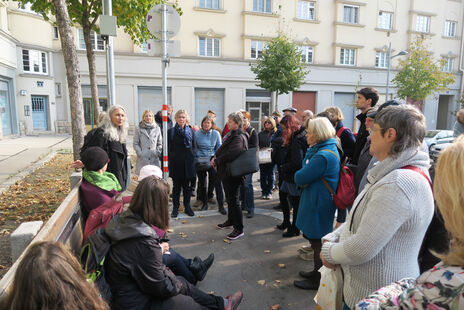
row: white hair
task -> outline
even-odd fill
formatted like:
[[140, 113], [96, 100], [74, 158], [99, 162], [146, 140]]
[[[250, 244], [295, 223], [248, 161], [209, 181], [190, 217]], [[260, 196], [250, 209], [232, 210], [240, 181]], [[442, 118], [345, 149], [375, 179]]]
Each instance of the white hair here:
[[126, 117], [123, 125], [119, 127], [115, 127], [111, 120], [111, 115], [118, 109], [122, 110], [126, 113], [125, 109], [119, 105], [111, 106], [107, 113], [102, 120], [99, 126], [104, 129], [105, 135], [109, 137], [109, 139], [113, 141], [117, 141], [121, 143], [125, 143], [128, 133], [129, 125]]

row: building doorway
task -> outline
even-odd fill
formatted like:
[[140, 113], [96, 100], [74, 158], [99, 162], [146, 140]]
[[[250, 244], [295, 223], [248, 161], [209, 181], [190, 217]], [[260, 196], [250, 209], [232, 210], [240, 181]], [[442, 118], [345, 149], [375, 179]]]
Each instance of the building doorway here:
[[31, 96], [32, 108], [33, 129], [36, 130], [48, 130], [48, 128], [47, 97], [45, 96]]

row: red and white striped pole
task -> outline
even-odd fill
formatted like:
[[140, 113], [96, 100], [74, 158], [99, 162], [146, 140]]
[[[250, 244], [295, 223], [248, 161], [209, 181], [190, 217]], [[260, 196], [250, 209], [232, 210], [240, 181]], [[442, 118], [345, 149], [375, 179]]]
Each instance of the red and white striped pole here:
[[166, 17], [167, 19], [166, 13], [167, 9], [165, 4], [162, 4], [162, 57], [161, 61], [162, 67], [162, 84], [163, 106], [162, 110], [163, 126], [163, 176], [164, 180], [168, 181], [168, 138], [167, 107], [167, 66], [168, 62], [167, 51], [167, 30], [166, 23], [167, 25]]
[[164, 180], [168, 181], [168, 171], [169, 173], [168, 166], [168, 139], [167, 134], [168, 128], [167, 117], [168, 119], [167, 112], [167, 104], [163, 104], [162, 112], [163, 130], [163, 176]]

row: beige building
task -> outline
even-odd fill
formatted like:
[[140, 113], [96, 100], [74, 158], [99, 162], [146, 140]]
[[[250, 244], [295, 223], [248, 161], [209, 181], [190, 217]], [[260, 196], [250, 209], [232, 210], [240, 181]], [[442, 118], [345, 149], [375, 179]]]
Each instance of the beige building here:
[[[392, 57], [406, 48], [417, 35], [428, 38], [429, 50], [436, 60], [444, 58], [448, 61], [443, 69], [456, 75], [456, 81], [446, 93], [436, 94], [426, 99], [423, 106], [429, 128], [451, 128], [453, 121], [452, 112], [458, 109], [457, 101], [463, 92], [463, 18], [464, 6], [461, 0], [411, 1], [389, 0], [365, 1], [337, 0], [179, 0], [183, 12], [180, 31], [174, 39], [181, 41], [181, 57], [172, 58], [168, 70], [168, 100], [176, 109], [183, 108], [189, 112], [192, 122], [197, 124], [209, 108], [218, 111], [218, 125], [223, 126], [225, 115], [240, 108], [250, 109], [255, 127], [259, 126], [259, 117], [272, 111], [271, 95], [257, 86], [249, 64], [259, 57], [267, 41], [276, 36], [278, 31], [283, 31], [299, 44], [303, 53], [302, 60], [307, 63], [311, 71], [298, 91], [278, 97], [279, 109], [292, 106], [300, 110], [309, 109], [318, 112], [333, 104], [339, 106], [345, 114], [345, 125], [353, 128], [356, 111], [353, 105], [356, 87], [376, 87], [381, 94], [381, 102], [385, 101], [388, 60], [388, 44], [392, 45]], [[28, 9], [18, 9], [16, 1], [0, 1], [0, 105], [4, 134], [27, 133], [42, 130], [62, 132], [69, 129], [70, 116], [65, 71], [57, 30], [52, 24]], [[131, 125], [138, 124], [142, 111], [148, 108], [157, 112], [161, 107], [161, 58], [147, 55], [146, 46], [135, 46], [129, 36], [119, 29], [118, 36], [114, 39], [116, 80], [116, 103], [125, 106]], [[90, 92], [87, 63], [81, 29], [75, 29], [75, 43], [78, 48], [86, 117], [86, 122], [90, 122]], [[100, 102], [106, 106], [106, 68], [104, 43], [99, 35], [94, 35]], [[392, 70], [390, 78], [394, 77], [398, 56], [392, 59]], [[390, 98], [395, 98], [395, 88], [390, 85]]]

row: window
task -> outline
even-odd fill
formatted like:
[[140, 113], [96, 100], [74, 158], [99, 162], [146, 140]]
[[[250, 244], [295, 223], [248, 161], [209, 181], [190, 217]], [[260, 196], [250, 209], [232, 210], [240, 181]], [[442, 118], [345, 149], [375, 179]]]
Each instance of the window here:
[[57, 39], [59, 38], [59, 34], [58, 27], [54, 26], [56, 27], [53, 27], [53, 39]]
[[344, 5], [343, 22], [348, 23], [354, 24], [358, 24], [359, 22], [359, 6], [348, 5]]
[[298, 47], [302, 55], [301, 56], [301, 62], [306, 63], [312, 63], [313, 61], [313, 48], [310, 46], [300, 46]]
[[211, 38], [199, 37], [199, 56], [219, 57], [219, 48], [220, 40], [216, 38]]
[[426, 16], [418, 15], [416, 21], [416, 31], [428, 33], [430, 28], [430, 17]]
[[253, 10], [254, 12], [271, 13], [271, 0], [253, 0]]
[[341, 48], [340, 51], [340, 64], [343, 65], [353, 65], [354, 67], [355, 59], [355, 49]]
[[47, 54], [44, 52], [35, 50], [31, 50], [23, 49], [22, 51], [23, 67], [23, 71], [25, 72], [37, 74], [47, 74], [48, 72]]
[[61, 83], [57, 82], [56, 84], [55, 82], [55, 93], [56, 97], [61, 97], [62, 93], [61, 87]]
[[297, 14], [298, 18], [308, 20], [315, 20], [315, 2], [311, 1], [298, 1], [298, 10]]
[[376, 58], [375, 65], [377, 68], [388, 68], [388, 53], [386, 52], [377, 52], [376, 54]]
[[[99, 51], [103, 51], [105, 50], [104, 45], [104, 41], [101, 35], [97, 34], [93, 31], [92, 31], [90, 35], [90, 39], [92, 43], [92, 46], [93, 50]], [[84, 38], [84, 36], [83, 29], [78, 29], [78, 35], [79, 41], [78, 48], [81, 49], [86, 49]]]
[[456, 35], [456, 30], [457, 24], [455, 21], [451, 21], [447, 20], [445, 23], [445, 29], [444, 36], [449, 37], [455, 37]]
[[264, 48], [265, 48], [266, 44], [264, 41], [251, 41], [251, 58], [253, 59], [257, 59], [262, 57], [262, 53]]
[[199, 5], [200, 8], [217, 9], [219, 9], [219, 0], [200, 0]]
[[392, 29], [392, 21], [393, 13], [389, 12], [380, 11], [378, 17], [378, 28], [385, 29]]
[[443, 66], [442, 69], [443, 72], [451, 72], [453, 71], [453, 67], [454, 59], [450, 57], [447, 57], [443, 59], [446, 61]]
[[144, 53], [148, 53], [148, 44], [147, 42], [143, 42], [141, 48], [141, 52]]

